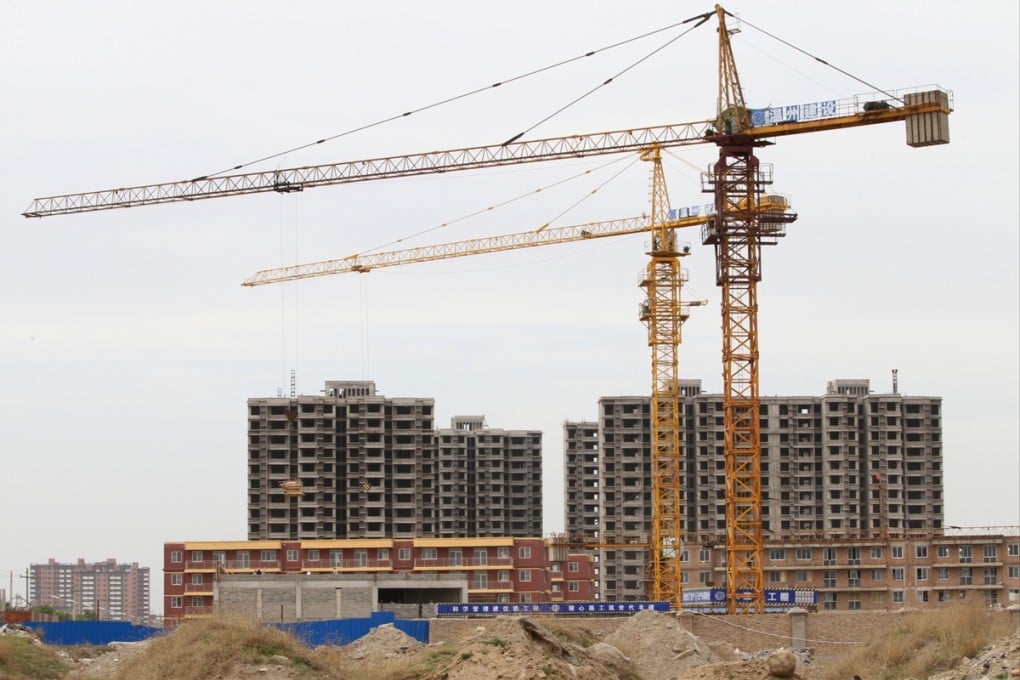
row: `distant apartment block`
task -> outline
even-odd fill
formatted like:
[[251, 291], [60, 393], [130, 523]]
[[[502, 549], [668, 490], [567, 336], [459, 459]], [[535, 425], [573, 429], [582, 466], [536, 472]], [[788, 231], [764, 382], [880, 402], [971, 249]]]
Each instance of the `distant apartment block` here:
[[[595, 600], [594, 563], [591, 556], [548, 544], [541, 538], [501, 537], [473, 538], [418, 538], [410, 539], [335, 539], [175, 542], [164, 543], [164, 618], [170, 622], [215, 614], [226, 577], [262, 576], [268, 590], [274, 577], [290, 576], [289, 582], [312, 578], [319, 591], [325, 583], [331, 592], [344, 591], [346, 600], [352, 600], [352, 586], [368, 592], [360, 603], [368, 611], [397, 608], [408, 603], [432, 603], [446, 601], [464, 601], [455, 582], [466, 582], [467, 602], [488, 603], [511, 603], [587, 601]], [[354, 601], [345, 603], [335, 602], [329, 619], [347, 615]], [[300, 611], [290, 606], [288, 617], [301, 619]], [[251, 589], [260, 586], [249, 579], [244, 585]]]
[[[763, 530], [767, 541], [783, 541], [813, 537], [881, 537], [893, 534], [940, 535], [943, 527], [941, 398], [871, 393], [869, 380], [834, 380], [822, 396], [767, 396], [760, 399]], [[567, 534], [585, 541], [617, 545], [646, 544], [651, 525], [651, 492], [649, 398], [643, 395], [600, 398], [597, 421], [565, 423], [565, 527]], [[702, 393], [700, 380], [681, 380], [682, 403], [683, 508], [682, 527], [690, 544], [723, 544], [725, 539], [725, 499], [723, 396]], [[599, 565], [600, 591], [605, 599], [640, 599], [644, 597], [645, 553], [643, 549], [616, 548], [602, 554]]]
[[482, 416], [454, 416], [449, 428], [435, 429], [435, 404], [432, 398], [388, 398], [378, 393], [373, 381], [327, 381], [322, 395], [248, 399], [248, 538], [252, 540], [501, 536], [536, 536], [542, 533], [541, 431], [489, 429]]
[[79, 617], [91, 614], [100, 620], [128, 621], [138, 624], [148, 624], [150, 615], [150, 571], [148, 567], [139, 567], [138, 563], [120, 564], [112, 558], [103, 562], [87, 563], [80, 558], [75, 564], [57, 562], [52, 558], [45, 564], [34, 564], [30, 565], [31, 597], [31, 606], [50, 605], [54, 610], [65, 612], [75, 617]]

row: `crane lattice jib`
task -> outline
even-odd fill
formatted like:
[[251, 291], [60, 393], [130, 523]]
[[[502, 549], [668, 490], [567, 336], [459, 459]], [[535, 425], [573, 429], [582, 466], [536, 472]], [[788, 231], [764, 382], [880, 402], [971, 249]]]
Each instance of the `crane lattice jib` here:
[[711, 121], [694, 122], [605, 132], [413, 154], [269, 171], [207, 177], [181, 181], [37, 198], [23, 214], [27, 217], [36, 217], [269, 192], [288, 193], [321, 186], [530, 163], [640, 151], [655, 145], [671, 147], [702, 143], [712, 125]]
[[[36, 198], [22, 214], [26, 217], [41, 217], [271, 192], [286, 193], [323, 186], [530, 163], [640, 151], [654, 145], [669, 148], [713, 142], [716, 136], [715, 121], [690, 122], [530, 141], [429, 152], [269, 171], [217, 176]], [[952, 109], [950, 92], [934, 88], [931, 93], [939, 96], [881, 110], [865, 111], [859, 98], [838, 100], [832, 108], [832, 115], [811, 120], [779, 122], [752, 128], [744, 132], [756, 139], [906, 120], [928, 114], [948, 114]]]
[[717, 113], [716, 122], [717, 130], [722, 134], [737, 134], [752, 127], [750, 113], [745, 104], [743, 94], [730, 43], [728, 30], [725, 23], [726, 11], [717, 4], [715, 8], [718, 21], [719, 47], [718, 70], [718, 82], [719, 94], [717, 100]]
[[[379, 268], [449, 259], [486, 253], [501, 252], [525, 248], [649, 232], [650, 216], [635, 217], [570, 226], [549, 228], [383, 252], [353, 255], [348, 257], [262, 270], [249, 277], [242, 285], [253, 286], [354, 272], [363, 273]], [[705, 225], [711, 217], [703, 215], [664, 220], [658, 227], [670, 233], [673, 229]]]

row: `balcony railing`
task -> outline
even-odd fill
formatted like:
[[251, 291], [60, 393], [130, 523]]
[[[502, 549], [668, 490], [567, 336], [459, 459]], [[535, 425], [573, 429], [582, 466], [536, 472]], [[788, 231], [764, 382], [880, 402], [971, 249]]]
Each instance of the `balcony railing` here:
[[314, 560], [303, 560], [300, 567], [305, 570], [315, 570], [319, 571], [359, 569], [392, 569], [392, 560], [388, 559], [336, 559]]
[[499, 567], [504, 568], [512, 566], [513, 562], [511, 558], [488, 558], [438, 558], [434, 559], [418, 558], [414, 560], [414, 564], [415, 568], [437, 568], [460, 569], [468, 569], [490, 567]]
[[472, 581], [469, 586], [469, 591], [502, 591], [513, 592], [513, 583], [509, 580], [491, 580], [484, 584]]
[[222, 570], [227, 572], [240, 571], [280, 571], [281, 567], [279, 560], [230, 560], [219, 563]]
[[213, 612], [213, 606], [187, 606], [184, 610], [184, 617], [201, 617], [212, 616]]

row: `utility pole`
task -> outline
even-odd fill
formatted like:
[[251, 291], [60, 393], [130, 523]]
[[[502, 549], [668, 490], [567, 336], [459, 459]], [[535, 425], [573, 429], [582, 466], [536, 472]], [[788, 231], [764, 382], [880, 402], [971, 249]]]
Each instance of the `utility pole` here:
[[[25, 579], [25, 592], [26, 596], [25, 598], [26, 608], [31, 608], [30, 584], [31, 586], [31, 571], [30, 567], [27, 567], [24, 575], [20, 576], [21, 578]], [[12, 587], [13, 590], [13, 584]]]

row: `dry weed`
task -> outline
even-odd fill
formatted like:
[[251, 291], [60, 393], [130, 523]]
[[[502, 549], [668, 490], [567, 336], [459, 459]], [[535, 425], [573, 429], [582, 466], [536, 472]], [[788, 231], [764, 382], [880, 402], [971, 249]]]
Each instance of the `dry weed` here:
[[225, 676], [238, 666], [266, 664], [274, 657], [289, 659], [290, 666], [298, 673], [318, 671], [318, 676], [323, 677], [323, 669], [314, 661], [311, 651], [299, 641], [285, 632], [239, 616], [224, 616], [185, 622], [170, 634], [154, 638], [149, 644], [145, 655], [127, 661], [117, 674], [117, 678], [150, 678], [154, 680], [202, 680], [212, 677]]
[[600, 637], [595, 633], [586, 627], [566, 623], [561, 619], [557, 619], [553, 617], [539, 617], [538, 621], [560, 639], [566, 642], [575, 644], [583, 648], [587, 648], [599, 641]]
[[925, 678], [939, 671], [951, 668], [964, 657], [971, 657], [989, 643], [1010, 634], [1011, 629], [1005, 617], [992, 617], [986, 608], [976, 603], [959, 603], [932, 611], [904, 613], [899, 625], [877, 634], [856, 651], [811, 675], [819, 680], [839, 680], [857, 675], [878, 680], [897, 680], [903, 678]]

